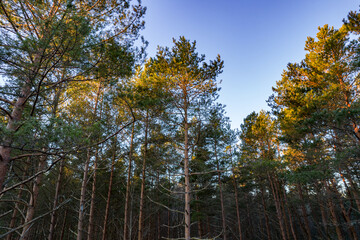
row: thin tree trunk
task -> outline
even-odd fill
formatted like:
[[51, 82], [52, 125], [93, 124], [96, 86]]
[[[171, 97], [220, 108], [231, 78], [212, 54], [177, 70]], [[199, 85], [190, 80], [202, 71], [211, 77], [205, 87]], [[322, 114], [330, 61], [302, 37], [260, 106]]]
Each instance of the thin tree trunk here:
[[190, 240], [191, 236], [190, 237], [191, 220], [190, 211], [191, 191], [190, 183], [189, 162], [189, 147], [188, 132], [189, 128], [188, 123], [188, 117], [187, 106], [185, 106], [184, 109], [184, 161], [184, 168], [185, 188], [185, 209], [184, 213], [185, 221], [185, 240]]
[[268, 177], [271, 187], [275, 203], [276, 210], [279, 223], [280, 228], [280, 232], [283, 240], [284, 240], [288, 239], [286, 238], [285, 229], [283, 221], [284, 221], [281, 208], [280, 203], [279, 195], [275, 187], [275, 184], [272, 178], [268, 172]]
[[[28, 206], [25, 219], [25, 224], [29, 222], [33, 219], [35, 213], [35, 209], [37, 201], [40, 188], [40, 186], [43, 174], [40, 174], [35, 178]], [[25, 240], [29, 239], [29, 233], [31, 225], [28, 224], [23, 227], [21, 237], [19, 237], [23, 240]], [[39, 172], [43, 170], [45, 168], [47, 156], [40, 156], [39, 161], [39, 165], [37, 171]]]
[[339, 222], [337, 218], [337, 216], [334, 204], [331, 198], [332, 194], [331, 195], [331, 191], [326, 181], [324, 181], [324, 184], [326, 188], [328, 195], [328, 204], [331, 216], [332, 216], [333, 225], [335, 226], [336, 233], [339, 240], [343, 240], [344, 239], [342, 234]]
[[301, 184], [296, 184], [298, 192], [300, 197], [301, 203], [301, 208], [304, 221], [304, 223], [307, 239], [310, 240], [312, 239], [311, 235], [311, 231], [310, 230], [308, 217], [305, 205], [304, 204], [304, 199], [302, 189], [300, 185]]
[[[201, 222], [199, 218], [197, 222], [198, 232], [198, 238], [201, 239], [203, 234], [202, 235], [202, 231]], [[196, 193], [195, 195], [195, 199], [197, 203], [196, 204], [197, 212], [200, 212], [199, 205], [198, 203], [199, 199]]]
[[[11, 229], [15, 227], [17, 213], [20, 205], [20, 202], [18, 201], [16, 201], [13, 212], [11, 220], [9, 225], [9, 229]], [[28, 173], [28, 171], [29, 165], [31, 160], [30, 157], [28, 157], [26, 162], [26, 166], [23, 173], [23, 178], [24, 180]], [[23, 185], [20, 185], [20, 189], [18, 195], [17, 194], [17, 199], [20, 200], [22, 196], [24, 185], [25, 187], [25, 184], [21, 184]], [[11, 240], [12, 233], [10, 233], [6, 236], [6, 240]]]
[[91, 200], [89, 217], [88, 234], [87, 238], [88, 240], [92, 240], [93, 239], [94, 225], [94, 220], [95, 202], [96, 183], [97, 170], [98, 158], [98, 146], [95, 151], [95, 155], [93, 179], [92, 188]]
[[234, 175], [234, 171], [233, 173], [233, 177], [232, 177], [234, 189], [235, 200], [236, 208], [237, 218], [237, 222], [239, 234], [239, 239], [242, 240], [242, 232], [241, 223], [239, 207], [238, 198], [238, 193], [236, 180]]
[[339, 193], [336, 187], [336, 185], [333, 179], [331, 181], [334, 194], [335, 194], [339, 201], [340, 207], [342, 211], [344, 218], [348, 226], [348, 227], [350, 234], [354, 240], [356, 240], [358, 239], [356, 231], [353, 225], [352, 225], [350, 217], [345, 207], [341, 196], [339, 196]]
[[[13, 229], [15, 227], [16, 219], [17, 214], [19, 205], [20, 205], [18, 201], [16, 201], [15, 206], [13, 210], [13, 212], [9, 226], [9, 229]], [[18, 197], [16, 198], [20, 200], [22, 195], [23, 189], [22, 190], [23, 186], [24, 185], [21, 185], [19, 192], [17, 196]], [[11, 240], [12, 233], [10, 233], [6, 236], [6, 240]]]
[[60, 190], [62, 174], [63, 172], [64, 160], [62, 160], [59, 167], [59, 172], [56, 184], [55, 191], [53, 206], [53, 210], [51, 214], [50, 226], [49, 231], [48, 240], [52, 240], [54, 235], [55, 226], [56, 218], [56, 207], [57, 207]]
[[147, 155], [148, 135], [148, 123], [149, 119], [148, 115], [148, 111], [146, 112], [145, 127], [145, 133], [143, 157], [142, 176], [141, 186], [140, 199], [139, 213], [138, 228], [138, 240], [142, 240], [143, 236], [143, 217], [144, 197], [145, 190], [146, 170], [146, 161]]
[[112, 189], [113, 179], [114, 168], [116, 156], [116, 142], [117, 140], [115, 136], [114, 144], [113, 157], [112, 155], [111, 169], [109, 183], [107, 198], [105, 213], [104, 221], [103, 225], [103, 229], [102, 240], [105, 240], [106, 238], [106, 234], [108, 217], [109, 213], [110, 205], [111, 193]]
[[218, 180], [220, 196], [221, 209], [222, 221], [223, 235], [223, 239], [226, 240], [226, 220], [225, 215], [224, 202], [222, 188], [222, 184], [220, 170], [219, 162], [217, 152], [217, 146], [216, 141], [214, 147], [215, 154], [216, 164], [217, 162]]
[[85, 202], [86, 192], [86, 188], [88, 177], [88, 171], [90, 160], [90, 149], [87, 149], [87, 156], [84, 168], [83, 178], [82, 182], [80, 200], [79, 210], [78, 219], [77, 236], [77, 240], [82, 240], [83, 238], [83, 229], [85, 214]]
[[124, 219], [124, 223], [123, 234], [124, 240], [127, 240], [128, 224], [128, 213], [130, 194], [131, 175], [132, 161], [133, 142], [134, 135], [135, 123], [133, 123], [132, 126], [132, 130], [130, 143], [129, 158], [128, 173], [127, 180], [126, 193], [125, 200]]
[[294, 240], [297, 240], [297, 238], [293, 224], [293, 218], [291, 212], [291, 211], [287, 198], [286, 193], [284, 188], [283, 193], [285, 203], [285, 207], [286, 207], [288, 211], [289, 221], [290, 227], [292, 234]]
[[[95, 154], [94, 168], [93, 177], [92, 190], [90, 208], [89, 218], [88, 233], [87, 240], [93, 240], [94, 224], [95, 199], [96, 193], [96, 178], [97, 174], [98, 154], [98, 147], [96, 147]], [[97, 94], [95, 100], [94, 112], [93, 116], [95, 122], [96, 121], [97, 115], [97, 111], [101, 93], [102, 87], [101, 82], [99, 82], [98, 85], [98, 89]], [[101, 118], [101, 111], [100, 113], [100, 120]]]
[[66, 223], [67, 211], [69, 210], [65, 209], [64, 219], [62, 227], [60, 236], [60, 240], [63, 240], [65, 232]]
[[269, 221], [267, 212], [266, 205], [264, 197], [264, 193], [263, 193], [264, 191], [262, 187], [261, 190], [261, 194], [263, 209], [265, 221], [267, 236], [268, 240], [271, 240], [271, 235], [269, 225]]
[[358, 210], [359, 212], [360, 210], [360, 198], [357, 191], [357, 188], [351, 177], [352, 176], [348, 176], [347, 178], [353, 190], [354, 191], [351, 191], [354, 196], [355, 200]]

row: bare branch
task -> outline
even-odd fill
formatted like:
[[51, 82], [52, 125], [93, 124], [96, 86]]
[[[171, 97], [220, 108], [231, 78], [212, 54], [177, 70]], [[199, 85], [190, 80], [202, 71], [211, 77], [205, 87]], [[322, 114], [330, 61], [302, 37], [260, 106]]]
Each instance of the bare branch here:
[[12, 116], [11, 115], [7, 110], [0, 106], [0, 110], [2, 110], [5, 114], [9, 116], [10, 119], [12, 119]]
[[9, 104], [13, 106], [15, 105], [15, 103], [10, 101], [10, 100], [0, 97], [0, 101], [2, 101]]
[[13, 189], [21, 185], [30, 181], [35, 178], [41, 174], [48, 172], [56, 163], [63, 159], [61, 156], [60, 158], [56, 160], [51, 164], [50, 164], [48, 168], [45, 169], [38, 172], [32, 176], [10, 187], [5, 189], [1, 192], [0, 191], [0, 196], [4, 194], [4, 193]]
[[24, 227], [25, 226], [33, 223], [39, 219], [44, 217], [49, 214], [57, 210], [64, 205], [71, 201], [71, 199], [67, 199], [55, 208], [54, 209], [43, 214], [35, 218], [34, 219], [19, 226], [1, 235], [0, 236], [1, 240], [2, 239], [9, 234], [14, 232]]
[[184, 212], [179, 211], [174, 209], [172, 209], [161, 203], [157, 202], [153, 200], [148, 196], [147, 196], [150, 201], [160, 206], [161, 206], [170, 211], [179, 213], [184, 215]]

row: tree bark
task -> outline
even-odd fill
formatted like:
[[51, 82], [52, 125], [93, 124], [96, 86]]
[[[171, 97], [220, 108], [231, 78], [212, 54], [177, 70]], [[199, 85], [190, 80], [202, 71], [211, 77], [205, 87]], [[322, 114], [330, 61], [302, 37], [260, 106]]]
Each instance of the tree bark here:
[[280, 228], [280, 232], [283, 240], [284, 240], [288, 239], [286, 237], [284, 224], [283, 220], [284, 221], [281, 208], [279, 194], [275, 186], [276, 183], [273, 180], [269, 173], [268, 172], [268, 177], [271, 187], [275, 203], [276, 211], [279, 223]]
[[334, 204], [332, 199], [331, 198], [332, 194], [327, 182], [325, 180], [324, 183], [328, 196], [328, 205], [332, 219], [333, 224], [334, 224], [337, 236], [339, 240], [343, 240], [344, 239], [342, 234], [340, 226], [336, 212]]
[[224, 201], [223, 197], [222, 184], [220, 170], [219, 162], [217, 152], [217, 145], [215, 141], [214, 147], [216, 163], [217, 163], [218, 178], [219, 190], [220, 195], [221, 211], [222, 218], [223, 238], [224, 240], [228, 239], [226, 237], [226, 220], [225, 216]]
[[82, 182], [80, 199], [79, 210], [78, 218], [77, 235], [77, 240], [82, 240], [83, 238], [83, 229], [85, 213], [85, 208], [86, 188], [88, 177], [88, 171], [90, 160], [90, 149], [87, 149], [87, 156], [84, 168], [83, 178]]
[[238, 198], [238, 193], [236, 180], [234, 175], [234, 171], [233, 173], [233, 177], [232, 177], [234, 189], [234, 193], [236, 208], [237, 218], [237, 222], [239, 234], [239, 240], [242, 240], [242, 232], [241, 223], [239, 207]]
[[127, 178], [126, 193], [125, 200], [124, 219], [124, 223], [123, 234], [124, 240], [127, 240], [128, 224], [128, 213], [130, 194], [131, 175], [132, 161], [133, 142], [134, 135], [135, 123], [135, 121], [132, 125], [132, 130], [130, 142], [129, 157], [128, 173]]
[[105, 213], [104, 221], [103, 226], [102, 240], [105, 240], [106, 238], [107, 224], [109, 212], [110, 206], [111, 193], [112, 189], [113, 179], [114, 168], [116, 156], [116, 142], [117, 140], [115, 136], [114, 144], [113, 157], [112, 155], [111, 169], [109, 182], [107, 198]]
[[91, 199], [89, 216], [88, 233], [87, 238], [88, 240], [92, 240], [93, 238], [94, 226], [95, 202], [96, 184], [97, 167], [98, 161], [98, 147], [96, 147], [95, 154], [93, 178], [92, 186]]
[[60, 191], [61, 181], [63, 170], [64, 164], [64, 160], [62, 160], [59, 167], [59, 172], [58, 177], [56, 183], [54, 199], [53, 206], [53, 210], [51, 214], [50, 226], [49, 231], [48, 240], [52, 240], [54, 235], [55, 226], [56, 218], [56, 209], [58, 202], [59, 195]]
[[264, 197], [264, 191], [262, 186], [261, 188], [261, 194], [263, 209], [265, 221], [265, 223], [267, 235], [268, 240], [271, 240], [271, 235], [269, 225], [269, 221], [267, 211], [266, 205]]
[[[35, 213], [35, 209], [37, 201], [40, 188], [40, 186], [43, 174], [39, 174], [35, 179], [34, 182], [27, 210], [25, 220], [25, 225], [22, 230], [22, 233], [20, 239], [25, 240], [29, 239], [29, 233], [31, 225], [27, 224], [26, 223], [30, 222], [33, 218]], [[37, 171], [39, 172], [43, 170], [45, 168], [47, 156], [45, 154], [44, 156], [40, 156], [39, 161], [39, 165]]]
[[283, 193], [284, 198], [285, 206], [286, 207], [288, 212], [289, 220], [290, 227], [292, 234], [294, 240], [297, 240], [297, 238], [294, 227], [293, 222], [293, 218], [291, 213], [291, 209], [288, 202], [285, 190], [284, 188]]
[[304, 223], [307, 239], [310, 240], [312, 239], [311, 235], [311, 231], [310, 230], [308, 217], [305, 205], [304, 204], [304, 199], [302, 189], [300, 185], [301, 184], [296, 184], [296, 185], [299, 195], [301, 202], [301, 208], [304, 221]]
[[[15, 104], [11, 113], [11, 117], [9, 117], [8, 123], [5, 129], [12, 132], [15, 132], [18, 126], [18, 122], [21, 120], [24, 108], [29, 96], [31, 93], [31, 81], [32, 80], [28, 79], [22, 88], [20, 95]], [[3, 189], [3, 187], [8, 169], [8, 165], [11, 160], [11, 148], [10, 146], [12, 141], [11, 137], [6, 137], [3, 141], [0, 147], [0, 194]]]
[[141, 187], [140, 198], [139, 212], [138, 229], [138, 240], [142, 240], [143, 236], [143, 218], [144, 198], [145, 189], [146, 171], [146, 161], [147, 155], [148, 135], [148, 122], [149, 120], [148, 111], [146, 112], [145, 127], [144, 146], [143, 156], [142, 175]]
[[191, 236], [190, 237], [191, 219], [190, 213], [191, 214], [190, 210], [191, 192], [190, 182], [189, 165], [189, 150], [188, 129], [189, 129], [188, 122], [188, 117], [187, 106], [185, 106], [184, 109], [184, 136], [185, 134], [184, 141], [184, 168], [185, 188], [185, 209], [184, 213], [185, 217], [185, 240], [190, 240]]

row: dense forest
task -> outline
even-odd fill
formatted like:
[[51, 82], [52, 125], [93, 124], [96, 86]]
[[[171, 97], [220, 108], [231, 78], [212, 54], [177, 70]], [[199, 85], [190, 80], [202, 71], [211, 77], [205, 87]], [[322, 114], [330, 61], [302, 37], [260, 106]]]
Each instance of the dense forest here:
[[3, 82], [0, 91], [0, 239], [78, 239], [139, 239], [222, 239], [226, 240], [265, 239], [299, 240], [304, 239], [360, 239], [360, 74], [360, 12], [350, 12], [339, 29], [326, 25], [319, 28], [316, 37], [309, 37], [305, 43], [306, 54], [301, 62], [288, 64], [267, 99], [271, 111], [250, 112], [239, 129], [232, 129], [223, 104], [217, 102], [220, 92], [219, 77], [225, 64], [220, 57], [210, 60], [197, 51], [196, 41], [182, 37], [173, 39], [173, 45], [159, 47], [155, 56], [147, 59], [146, 52], [147, 41], [141, 37], [146, 9], [140, 2], [125, 0], [45, 0], [7, 0], [0, 2], [0, 74]]

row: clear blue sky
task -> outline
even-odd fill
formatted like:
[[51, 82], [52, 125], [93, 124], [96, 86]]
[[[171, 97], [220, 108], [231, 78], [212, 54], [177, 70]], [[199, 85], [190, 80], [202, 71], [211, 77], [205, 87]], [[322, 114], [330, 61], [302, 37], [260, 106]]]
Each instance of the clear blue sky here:
[[197, 41], [198, 52], [206, 55], [207, 60], [214, 59], [218, 53], [225, 62], [224, 72], [219, 76], [222, 80], [219, 102], [226, 105], [227, 116], [231, 119], [233, 128], [239, 128], [245, 117], [253, 111], [269, 110], [266, 101], [272, 93], [271, 87], [281, 78], [281, 74], [288, 62], [300, 62], [305, 56], [304, 45], [308, 35], [315, 37], [318, 26], [328, 24], [337, 28], [341, 26], [342, 21], [350, 10], [358, 10], [360, 1], [354, 0], [220, 0], [143, 0], [143, 5], [149, 7], [145, 17], [146, 25], [142, 33], [149, 42], [148, 52], [150, 57], [155, 55], [157, 46], [172, 46], [172, 39], [183, 35], [188, 39]]

